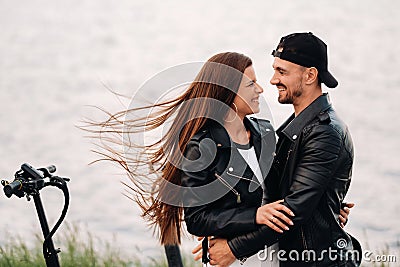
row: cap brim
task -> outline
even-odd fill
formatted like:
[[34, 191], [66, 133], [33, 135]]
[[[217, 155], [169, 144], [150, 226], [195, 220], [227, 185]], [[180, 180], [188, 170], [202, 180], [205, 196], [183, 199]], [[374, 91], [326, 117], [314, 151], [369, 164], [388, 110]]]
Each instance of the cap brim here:
[[334, 88], [338, 85], [338, 81], [334, 78], [332, 74], [327, 71], [319, 73], [321, 80], [321, 82], [325, 84], [326, 86], [330, 88]]

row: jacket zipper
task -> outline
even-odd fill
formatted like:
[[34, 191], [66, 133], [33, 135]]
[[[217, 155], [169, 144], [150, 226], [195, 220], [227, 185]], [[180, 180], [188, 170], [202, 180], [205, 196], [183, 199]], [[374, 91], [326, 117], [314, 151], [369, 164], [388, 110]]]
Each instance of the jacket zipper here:
[[303, 246], [305, 250], [308, 250], [305, 238], [304, 233], [302, 226], [300, 227], [301, 233], [303, 244]]
[[232, 191], [237, 197], [237, 203], [240, 204], [241, 202], [241, 197], [239, 192], [227, 182], [219, 175], [216, 172], [215, 175], [222, 183], [224, 185]]
[[227, 171], [226, 173], [229, 175], [234, 177], [240, 179], [246, 180], [254, 183], [258, 185], [259, 186], [261, 186], [261, 184], [251, 179], [239, 176], [234, 174]]
[[[302, 225], [300, 228], [302, 239], [304, 249], [308, 252], [308, 249], [304, 233]], [[311, 260], [308, 257], [308, 256], [307, 252], [305, 255], [307, 255], [307, 259], [306, 257], [305, 261], [308, 262]]]
[[[285, 164], [282, 173], [281, 171], [279, 176], [282, 178], [282, 177], [286, 172], [288, 166], [288, 162], [290, 155], [293, 150], [291, 149], [289, 149], [287, 153], [287, 156]], [[279, 187], [281, 186], [284, 179], [281, 179], [279, 183]], [[277, 161], [278, 163], [279, 165], [279, 161]]]
[[292, 149], [289, 149], [287, 155], [286, 163], [289, 159], [290, 155], [292, 151]]

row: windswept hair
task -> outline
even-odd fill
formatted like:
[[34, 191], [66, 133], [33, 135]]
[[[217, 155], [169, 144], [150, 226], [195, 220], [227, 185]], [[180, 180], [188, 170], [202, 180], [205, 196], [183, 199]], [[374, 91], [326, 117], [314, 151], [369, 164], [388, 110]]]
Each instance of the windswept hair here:
[[[129, 197], [139, 205], [142, 211], [142, 216], [156, 230], [162, 244], [181, 244], [181, 224], [183, 220], [183, 206], [165, 203], [161, 196], [175, 197], [173, 193], [168, 192], [167, 186], [168, 182], [180, 186], [182, 172], [178, 164], [189, 141], [205, 124], [209, 118], [223, 119], [226, 115], [233, 102], [240, 84], [245, 69], [253, 64], [251, 59], [242, 54], [231, 52], [217, 54], [210, 58], [203, 66], [194, 80], [183, 94], [173, 99], [141, 107], [121, 111], [114, 114], [107, 113], [108, 119], [100, 122], [89, 121], [84, 129], [92, 133], [94, 138], [100, 141], [98, 148], [95, 152], [102, 157], [98, 160], [109, 160], [119, 165], [126, 171], [131, 183], [124, 183], [132, 192]], [[151, 131], [164, 127], [168, 120], [172, 120], [172, 124], [159, 139], [149, 144], [141, 144], [128, 137], [144, 131]], [[226, 66], [238, 70], [234, 72], [227, 70]], [[219, 101], [222, 105], [215, 105], [215, 101]], [[147, 111], [146, 116], [136, 116], [142, 114]], [[180, 203], [179, 200], [167, 202]]]

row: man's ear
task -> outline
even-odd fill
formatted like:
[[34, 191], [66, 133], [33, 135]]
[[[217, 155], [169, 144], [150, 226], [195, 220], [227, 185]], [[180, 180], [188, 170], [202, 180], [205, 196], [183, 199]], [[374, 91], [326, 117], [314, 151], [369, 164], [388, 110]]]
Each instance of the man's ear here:
[[306, 69], [306, 79], [305, 81], [307, 85], [311, 84], [315, 82], [318, 82], [318, 71], [315, 67], [311, 67]]

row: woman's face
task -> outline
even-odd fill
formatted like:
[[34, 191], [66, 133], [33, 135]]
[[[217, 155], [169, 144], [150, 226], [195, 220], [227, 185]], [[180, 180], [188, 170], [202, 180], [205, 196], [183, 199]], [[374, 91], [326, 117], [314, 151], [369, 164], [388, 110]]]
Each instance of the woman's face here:
[[239, 117], [243, 118], [247, 115], [257, 113], [260, 111], [259, 103], [259, 99], [260, 95], [263, 91], [263, 88], [257, 84], [257, 80], [253, 66], [250, 66], [245, 69], [238, 92], [234, 100], [234, 105], [235, 103], [237, 109], [237, 113]]

